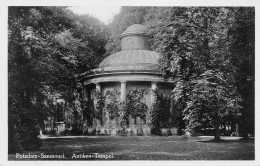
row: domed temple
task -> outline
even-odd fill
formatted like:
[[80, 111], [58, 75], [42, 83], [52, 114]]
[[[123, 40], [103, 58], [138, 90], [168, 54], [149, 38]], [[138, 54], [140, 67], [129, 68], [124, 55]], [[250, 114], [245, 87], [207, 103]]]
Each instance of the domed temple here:
[[[163, 79], [162, 75], [157, 69], [158, 60], [160, 56], [160, 54], [150, 50], [148, 44], [149, 37], [148, 36], [148, 28], [139, 24], [134, 24], [127, 28], [122, 34], [120, 38], [121, 40], [121, 51], [115, 53], [104, 59], [96, 69], [92, 70], [85, 75], [83, 80], [84, 90], [84, 98], [88, 101], [94, 100], [94, 104], [97, 105], [99, 100], [104, 99], [103, 108], [100, 119], [96, 118], [90, 123], [85, 121], [84, 124], [84, 128], [94, 127], [102, 133], [115, 134], [121, 126], [114, 117], [111, 117], [111, 114], [115, 114], [112, 109], [116, 109], [111, 102], [123, 103], [127, 103], [131, 102], [135, 105], [139, 105], [140, 108], [137, 106], [128, 112], [126, 125], [127, 131], [131, 131], [133, 134], [137, 134], [138, 128], [142, 128], [143, 132], [149, 134], [150, 127], [149, 126], [149, 121], [150, 109], [154, 101], [155, 95], [151, 92], [157, 89], [158, 93], [169, 98], [171, 91], [173, 88], [173, 80], [167, 80]], [[162, 124], [169, 127], [168, 122], [159, 122]], [[101, 92], [98, 100], [95, 96], [98, 92]], [[170, 101], [170, 105], [169, 109], [172, 109], [172, 105]], [[138, 111], [142, 113], [138, 117]]]
[[151, 135], [152, 111], [153, 103], [160, 99], [161, 104], [159, 105], [160, 113], [156, 123], [162, 133], [177, 133], [172, 120], [174, 109], [174, 103], [170, 98], [171, 92], [174, 88], [174, 82], [170, 79], [164, 79], [158, 68], [158, 61], [160, 54], [150, 50], [148, 43], [149, 38], [147, 27], [139, 24], [134, 24], [127, 28], [121, 35], [121, 51], [115, 53], [109, 56], [102, 61], [97, 68], [87, 72], [82, 75], [82, 79], [83, 95], [85, 107], [81, 112], [76, 111], [67, 107], [65, 102], [61, 97], [57, 98], [57, 110], [56, 115], [46, 122], [45, 131], [55, 131], [57, 135], [65, 131], [73, 131], [73, 128], [80, 132], [79, 134], [89, 134], [118, 135], [120, 132], [129, 135]]

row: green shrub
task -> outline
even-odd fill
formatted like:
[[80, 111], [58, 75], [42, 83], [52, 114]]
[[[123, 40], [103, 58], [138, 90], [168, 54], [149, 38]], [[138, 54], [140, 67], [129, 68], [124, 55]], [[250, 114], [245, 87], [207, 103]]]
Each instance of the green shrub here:
[[178, 127], [177, 130], [177, 135], [183, 135], [184, 134], [184, 130], [180, 127]]
[[137, 136], [143, 136], [144, 135], [142, 127], [138, 127], [137, 130]]
[[170, 129], [167, 130], [167, 135], [170, 136], [172, 136], [173, 135]]
[[24, 125], [20, 127], [18, 132], [19, 132], [20, 137], [22, 145], [25, 151], [26, 150], [38, 150], [39, 148], [42, 144], [41, 140], [38, 138], [39, 132], [37, 128], [32, 124], [29, 123], [29, 120], [27, 123], [23, 124]]
[[117, 130], [117, 135], [122, 136], [127, 136], [128, 134], [128, 133], [125, 127], [123, 127]]

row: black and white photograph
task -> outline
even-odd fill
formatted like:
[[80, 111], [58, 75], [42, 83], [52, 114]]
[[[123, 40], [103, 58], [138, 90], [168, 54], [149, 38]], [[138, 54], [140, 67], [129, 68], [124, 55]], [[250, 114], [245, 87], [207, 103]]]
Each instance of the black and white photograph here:
[[43, 165], [53, 165], [49, 162], [65, 161], [74, 162], [81, 161], [84, 166], [92, 163], [89, 161], [97, 161], [107, 165], [112, 161], [129, 162], [133, 161], [148, 162], [152, 161], [159, 162], [167, 161], [168, 166], [178, 161], [193, 165], [191, 161], [222, 161], [231, 162], [240, 161], [240, 165], [250, 165], [260, 166], [257, 156], [256, 106], [255, 91], [256, 43], [256, 5], [218, 5], [214, 6], [204, 5], [158, 5], [154, 4], [130, 5], [119, 3], [113, 6], [106, 3], [97, 5], [47, 5], [32, 5], [5, 5], [7, 27], [5, 27], [6, 57], [3, 61], [6, 65], [6, 90], [5, 103], [7, 110], [2, 109], [5, 129], [1, 134], [1, 146], [5, 147], [1, 151], [6, 157], [0, 165], [40, 161]]

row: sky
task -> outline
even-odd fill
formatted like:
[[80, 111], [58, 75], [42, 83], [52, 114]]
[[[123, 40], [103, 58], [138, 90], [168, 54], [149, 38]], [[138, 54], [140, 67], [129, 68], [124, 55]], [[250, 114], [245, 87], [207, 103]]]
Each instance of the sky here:
[[112, 20], [114, 15], [119, 13], [120, 9], [120, 6], [72, 6], [74, 7], [69, 7], [69, 9], [76, 13], [80, 15], [85, 14], [89, 14], [89, 15], [99, 19], [101, 21], [105, 23], [106, 24], [110, 23]]

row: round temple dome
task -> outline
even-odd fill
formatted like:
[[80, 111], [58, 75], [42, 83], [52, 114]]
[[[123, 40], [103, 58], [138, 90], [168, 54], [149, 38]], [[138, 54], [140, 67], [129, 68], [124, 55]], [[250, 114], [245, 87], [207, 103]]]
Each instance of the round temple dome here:
[[114, 66], [119, 66], [140, 65], [156, 65], [158, 62], [159, 55], [155, 52], [146, 50], [125, 50], [123, 51], [117, 52], [111, 55], [106, 58], [100, 63], [99, 67]]
[[[99, 64], [98, 68], [93, 69], [85, 73], [84, 74], [84, 84], [86, 85], [94, 83], [99, 83], [121, 81], [133, 81], [150, 82], [148, 81], [157, 82], [167, 82], [162, 77], [162, 75], [158, 67], [158, 61], [161, 55], [153, 51], [150, 51], [148, 41], [149, 43], [148, 29], [145, 25], [135, 24], [130, 26], [122, 33], [121, 38], [121, 51], [112, 54], [107, 57]], [[173, 80], [167, 80], [169, 82]]]
[[104, 68], [113, 67], [113, 71], [117, 68], [119, 70], [124, 70], [121, 68], [126, 68], [127, 66], [127, 70], [136, 70], [136, 67], [149, 67], [154, 66], [159, 63], [158, 62], [159, 56], [160, 55], [155, 52], [151, 51], [148, 50], [148, 32], [147, 34], [148, 29], [145, 25], [135, 24], [130, 26], [122, 33], [121, 38], [121, 51], [115, 53], [111, 55], [106, 58], [100, 63], [99, 68]]
[[138, 24], [134, 24], [130, 26], [122, 33], [121, 38], [125, 36], [132, 35], [141, 35], [148, 36], [148, 28], [146, 26]]

